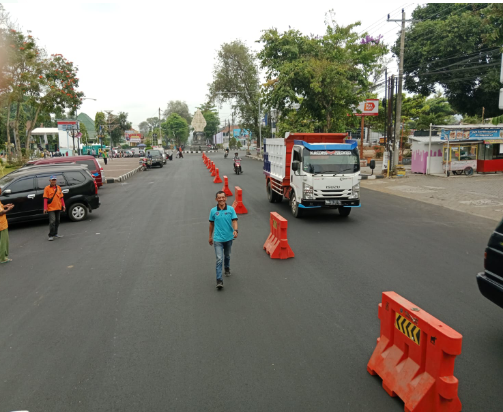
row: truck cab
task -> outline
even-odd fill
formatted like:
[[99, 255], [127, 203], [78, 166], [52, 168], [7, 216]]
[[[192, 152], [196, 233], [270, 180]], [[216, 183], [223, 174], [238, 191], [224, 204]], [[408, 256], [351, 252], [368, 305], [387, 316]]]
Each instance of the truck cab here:
[[319, 138], [314, 134], [309, 134], [306, 139], [293, 140], [291, 135], [288, 139], [266, 139], [266, 151], [264, 165], [269, 202], [279, 202], [285, 197], [289, 200], [292, 213], [295, 217], [300, 217], [306, 209], [327, 208], [338, 209], [340, 215], [348, 216], [353, 208], [360, 207], [360, 160], [356, 141], [350, 140], [344, 140], [345, 136], [334, 136], [327, 134]]
[[349, 215], [350, 207], [360, 207], [360, 188], [359, 184], [360, 172], [360, 164], [357, 146], [356, 142], [351, 141], [344, 143], [325, 144], [309, 143], [302, 141], [295, 141], [293, 148], [290, 183], [293, 192], [290, 197], [293, 215], [299, 214], [300, 209], [326, 207], [338, 208], [340, 213], [344, 215]]

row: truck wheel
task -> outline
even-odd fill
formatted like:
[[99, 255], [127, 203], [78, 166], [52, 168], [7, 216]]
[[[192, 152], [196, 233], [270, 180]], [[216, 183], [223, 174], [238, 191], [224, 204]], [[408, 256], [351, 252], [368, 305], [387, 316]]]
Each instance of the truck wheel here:
[[274, 198], [275, 192], [272, 191], [270, 180], [267, 184], [267, 189], [266, 187], [267, 192], [268, 200], [270, 203], [274, 203], [275, 201], [275, 196]]
[[81, 221], [85, 219], [87, 217], [88, 211], [87, 207], [84, 204], [80, 203], [76, 203], [71, 205], [68, 211], [68, 215], [70, 219], [71, 220], [75, 222]]
[[351, 208], [349, 207], [339, 207], [338, 210], [340, 215], [344, 217], [350, 216], [349, 215], [351, 211]]
[[295, 193], [293, 193], [291, 198], [290, 203], [292, 213], [295, 218], [301, 218], [302, 216], [302, 211], [298, 204]]

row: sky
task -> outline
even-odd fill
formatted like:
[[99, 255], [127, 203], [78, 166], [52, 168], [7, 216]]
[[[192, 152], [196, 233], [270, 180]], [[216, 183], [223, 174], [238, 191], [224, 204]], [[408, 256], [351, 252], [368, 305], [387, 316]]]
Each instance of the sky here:
[[[389, 12], [392, 19], [399, 19], [403, 7], [408, 18], [418, 3], [350, 1], [346, 2], [318, 0], [310, 1], [273, 1], [255, 0], [250, 2], [236, 1], [156, 1], [104, 3], [67, 1], [63, 2], [43, 2], [39, 0], [34, 2], [22, 1], [2, 2], [10, 17], [25, 32], [29, 30], [49, 54], [61, 54], [78, 66], [79, 88], [88, 97], [96, 100], [84, 100], [79, 112], [85, 112], [93, 119], [97, 111], [110, 110], [127, 112], [134, 128], [147, 118], [157, 116], [159, 107], [163, 111], [170, 100], [186, 101], [191, 112], [204, 102], [212, 75], [216, 54], [222, 44], [238, 39], [245, 42], [252, 50], [258, 51], [261, 47], [257, 42], [262, 31], [274, 27], [281, 31], [296, 29], [305, 34], [323, 34], [325, 30], [325, 14], [334, 8], [336, 21], [340, 26], [361, 21], [359, 32], [367, 29], [372, 36], [383, 34], [385, 43], [394, 43], [400, 29], [399, 24], [385, 21]], [[218, 109], [222, 123], [231, 116], [229, 106], [225, 105]], [[396, 62], [392, 61], [389, 68], [396, 72]]]

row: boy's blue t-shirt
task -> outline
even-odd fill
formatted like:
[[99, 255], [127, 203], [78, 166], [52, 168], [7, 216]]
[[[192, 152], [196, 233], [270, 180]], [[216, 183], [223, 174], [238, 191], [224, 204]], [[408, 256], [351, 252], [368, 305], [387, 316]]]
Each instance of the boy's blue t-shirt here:
[[234, 239], [232, 221], [238, 219], [237, 215], [233, 207], [226, 205], [223, 209], [219, 209], [218, 205], [210, 210], [209, 221], [214, 223], [214, 227], [213, 240], [216, 242], [226, 242]]

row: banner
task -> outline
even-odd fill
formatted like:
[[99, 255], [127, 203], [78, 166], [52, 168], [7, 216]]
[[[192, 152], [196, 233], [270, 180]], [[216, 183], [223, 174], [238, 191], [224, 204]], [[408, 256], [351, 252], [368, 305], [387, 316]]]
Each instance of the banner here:
[[457, 130], [441, 129], [441, 140], [482, 140], [494, 138], [503, 138], [503, 128], [487, 129], [467, 129], [463, 130]]
[[353, 110], [354, 115], [357, 116], [378, 116], [378, 113], [379, 99], [368, 99], [364, 102], [362, 102], [358, 105], [357, 109], [362, 113], [357, 113], [356, 110]]

